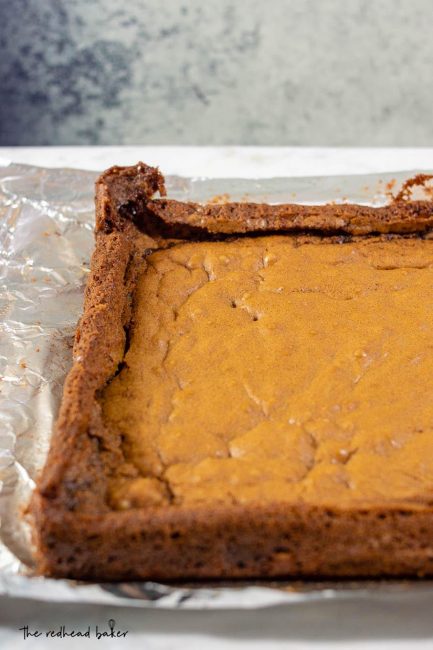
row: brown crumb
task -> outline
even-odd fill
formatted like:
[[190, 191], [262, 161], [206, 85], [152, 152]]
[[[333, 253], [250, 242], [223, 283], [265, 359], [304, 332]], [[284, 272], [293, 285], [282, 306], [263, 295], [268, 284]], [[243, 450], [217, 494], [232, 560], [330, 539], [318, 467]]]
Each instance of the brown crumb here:
[[398, 193], [394, 198], [395, 202], [406, 201], [410, 199], [412, 194], [412, 188], [417, 187], [422, 187], [424, 192], [428, 197], [433, 198], [433, 187], [426, 187], [426, 182], [433, 179], [433, 175], [427, 174], [419, 174], [414, 177], [409, 179], [403, 183], [401, 189]]
[[227, 193], [223, 193], [225, 194], [216, 195], [210, 199], [207, 203], [213, 204], [217, 204], [226, 203], [230, 201], [230, 195]]
[[394, 188], [396, 184], [396, 179], [391, 179], [390, 181], [386, 183], [385, 188], [385, 195], [390, 201], [394, 201], [394, 196], [392, 191]]

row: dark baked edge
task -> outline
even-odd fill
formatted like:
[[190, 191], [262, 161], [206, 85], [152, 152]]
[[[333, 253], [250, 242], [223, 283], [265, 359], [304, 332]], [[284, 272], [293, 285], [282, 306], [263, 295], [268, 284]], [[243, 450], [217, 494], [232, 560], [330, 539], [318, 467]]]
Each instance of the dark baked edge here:
[[[136, 275], [146, 266], [143, 249], [166, 246], [179, 236], [179, 230], [171, 230], [173, 220], [183, 228], [183, 236], [202, 238], [185, 216], [184, 207], [176, 208], [172, 202], [165, 202], [167, 213], [158, 216], [161, 223], [151, 220], [150, 233], [143, 234], [148, 213], [159, 203], [150, 198], [156, 190], [164, 193], [163, 179], [158, 171], [141, 163], [134, 167], [109, 169], [96, 182], [96, 241], [85, 296], [83, 313], [76, 331], [73, 366], [65, 382], [63, 397], [47, 460], [32, 497], [29, 509], [33, 522], [37, 573], [55, 577], [103, 580], [142, 579], [166, 580], [216, 578], [416, 576], [433, 575], [433, 506], [427, 503], [370, 503], [348, 508], [315, 507], [307, 505], [258, 504], [189, 508], [138, 509], [121, 512], [110, 511], [105, 500], [106, 479], [110, 472], [122, 458], [121, 440], [104, 429], [96, 394], [114, 374], [123, 358], [130, 312], [130, 297]], [[433, 215], [431, 202], [401, 202], [401, 216], [395, 223], [405, 223], [405, 232], [416, 233], [416, 216], [422, 203], [420, 231], [424, 232], [425, 214]], [[233, 226], [231, 236], [242, 227], [242, 212], [250, 218], [256, 207], [228, 204], [227, 210], [218, 211], [220, 221]], [[216, 234], [214, 211], [210, 210], [198, 226]], [[278, 213], [279, 222], [260, 230], [288, 232], [287, 220]], [[323, 215], [317, 207], [307, 218], [319, 214], [320, 228], [310, 219], [313, 232], [323, 232]], [[293, 232], [309, 232], [305, 220], [301, 228], [297, 225]], [[390, 212], [384, 213], [382, 224], [387, 222]], [[377, 213], [372, 222], [377, 233]]]

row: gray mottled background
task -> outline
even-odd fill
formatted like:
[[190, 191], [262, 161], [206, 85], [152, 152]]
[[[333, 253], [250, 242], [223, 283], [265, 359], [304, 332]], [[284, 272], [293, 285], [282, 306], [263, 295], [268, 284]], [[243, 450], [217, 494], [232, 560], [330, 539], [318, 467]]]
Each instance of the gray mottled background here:
[[89, 144], [243, 144], [296, 145], [433, 145], [433, 0], [91, 0], [0, 0], [1, 55], [0, 60], [0, 145]]

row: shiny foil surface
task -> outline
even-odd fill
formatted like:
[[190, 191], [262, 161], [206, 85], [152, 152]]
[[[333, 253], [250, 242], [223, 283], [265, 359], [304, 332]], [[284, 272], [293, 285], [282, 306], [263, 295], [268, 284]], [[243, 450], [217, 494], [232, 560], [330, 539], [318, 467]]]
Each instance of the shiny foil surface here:
[[[75, 327], [81, 312], [84, 289], [93, 243], [95, 172], [66, 169], [48, 169], [14, 164], [0, 168], [0, 519], [0, 594], [42, 600], [97, 603], [125, 606], [173, 608], [251, 608], [321, 599], [358, 597], [379, 598], [410, 598], [414, 592], [433, 590], [433, 581], [360, 581], [342, 582], [262, 581], [172, 585], [143, 582], [94, 584], [33, 576], [30, 529], [25, 510], [35, 479], [45, 460], [66, 374], [70, 368]], [[389, 200], [390, 192], [396, 192], [403, 181], [417, 172], [410, 171], [376, 175], [259, 179], [215, 179], [167, 177], [168, 196], [182, 200], [204, 201], [246, 200], [271, 203], [292, 202], [310, 204], [334, 201], [380, 205]]]

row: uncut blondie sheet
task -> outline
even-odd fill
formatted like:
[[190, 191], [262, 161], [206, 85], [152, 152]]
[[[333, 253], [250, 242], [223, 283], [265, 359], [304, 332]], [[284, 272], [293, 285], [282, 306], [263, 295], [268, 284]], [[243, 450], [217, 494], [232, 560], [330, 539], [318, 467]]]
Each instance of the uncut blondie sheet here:
[[[82, 232], [87, 236], [88, 234], [89, 238], [88, 241], [90, 245], [91, 239], [91, 227], [89, 227], [88, 228], [87, 223], [83, 228]], [[299, 181], [298, 179], [297, 183], [298, 187], [301, 186], [302, 186], [303, 181]], [[44, 235], [46, 234], [42, 235], [42, 236], [47, 239], [51, 236], [50, 234]], [[366, 182], [365, 179], [362, 179], [363, 183], [362, 187], [365, 188]], [[22, 544], [24, 552], [26, 549], [26, 544], [24, 543]], [[176, 181], [177, 185], [178, 188], [181, 183], [181, 181]], [[304, 181], [307, 183], [311, 184], [312, 182], [309, 178], [308, 181]], [[9, 500], [9, 507], [11, 504], [12, 500]], [[387, 194], [386, 193], [386, 189], [384, 192], [383, 190], [383, 195]], [[26, 361], [24, 358], [23, 363], [26, 363]], [[380, 183], [379, 185], [375, 187], [381, 187]], [[62, 235], [54, 235], [58, 237]], [[24, 371], [25, 369], [23, 366], [22, 370]], [[197, 589], [197, 593], [201, 590]], [[363, 192], [367, 192], [366, 191], [364, 188]], [[68, 353], [68, 351], [66, 351], [66, 354], [65, 357]], [[77, 172], [70, 172], [71, 174]], [[243, 194], [245, 194], [245, 191], [243, 191]], [[46, 284], [49, 284], [49, 282], [46, 282]], [[44, 186], [45, 185], [46, 181], [45, 180]], [[242, 314], [242, 309], [241, 311], [241, 316]], [[377, 199], [380, 200], [380, 197]], [[194, 593], [196, 592], [193, 589]], [[359, 180], [361, 179], [357, 179], [355, 180]], [[371, 201], [371, 197], [369, 197], [370, 199]], [[71, 328], [72, 330], [72, 326], [71, 324]], [[314, 202], [314, 198], [313, 201], [311, 202]], [[53, 212], [52, 215], [50, 216], [53, 216]], [[203, 183], [203, 181], [200, 182]], [[221, 184], [224, 185], [224, 183]], [[271, 183], [270, 183], [271, 185], [273, 184]], [[269, 200], [269, 199], [270, 198], [266, 199]], [[274, 181], [277, 182], [279, 181]], [[286, 183], [287, 185], [287, 180]], [[383, 188], [383, 183], [382, 186]], [[11, 561], [13, 564], [12, 560]]]

